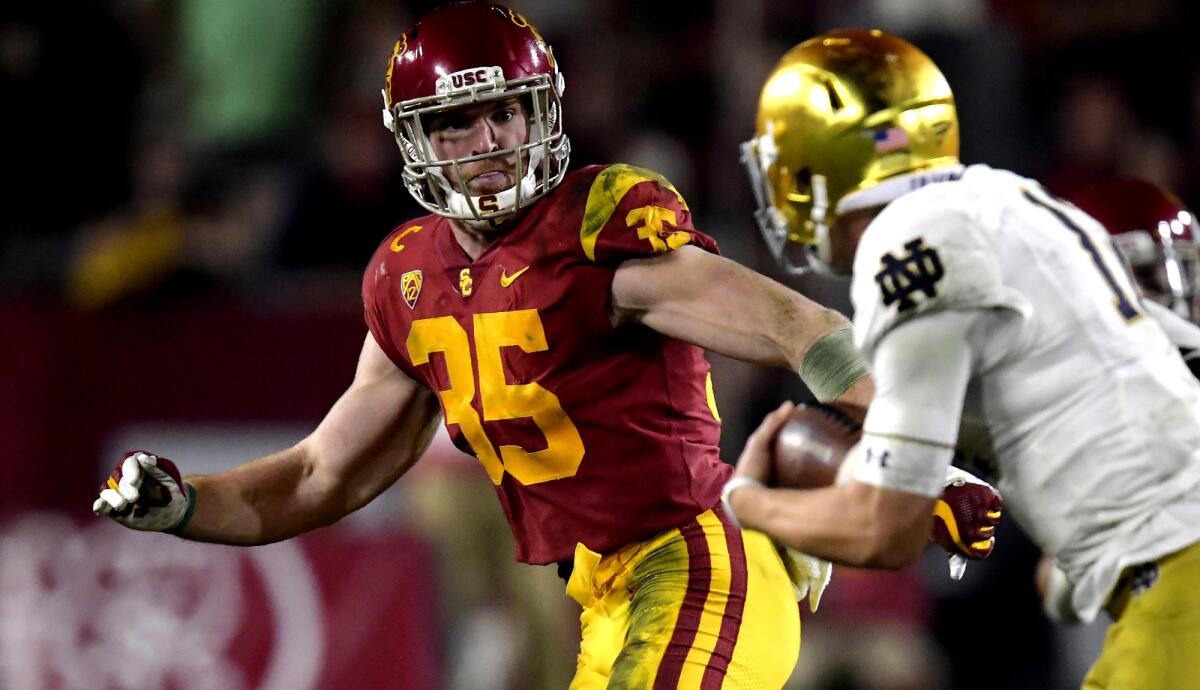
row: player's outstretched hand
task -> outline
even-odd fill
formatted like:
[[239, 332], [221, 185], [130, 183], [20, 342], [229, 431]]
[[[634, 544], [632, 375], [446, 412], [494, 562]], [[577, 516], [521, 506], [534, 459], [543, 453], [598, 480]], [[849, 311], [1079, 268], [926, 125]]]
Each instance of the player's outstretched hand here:
[[969, 473], [952, 467], [947, 476], [943, 493], [935, 505], [934, 520], [931, 538], [951, 556], [972, 560], [979, 560], [987, 557], [992, 552], [995, 542], [995, 530], [1002, 514], [1004, 503], [999, 493], [989, 484]]
[[136, 530], [173, 532], [182, 529], [191, 516], [195, 498], [190, 487], [184, 482], [178, 469], [170, 460], [142, 451], [132, 451], [124, 455], [106, 481], [92, 507], [96, 515], [110, 517], [125, 526]]

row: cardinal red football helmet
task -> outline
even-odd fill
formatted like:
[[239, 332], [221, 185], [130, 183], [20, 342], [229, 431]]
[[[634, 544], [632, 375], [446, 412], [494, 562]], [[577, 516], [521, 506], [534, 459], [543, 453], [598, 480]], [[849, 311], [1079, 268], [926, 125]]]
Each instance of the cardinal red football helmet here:
[[1167, 306], [1180, 315], [1194, 322], [1200, 322], [1200, 277], [1196, 274], [1200, 265], [1200, 247], [1196, 244], [1200, 233], [1195, 217], [1175, 195], [1147, 181], [1136, 179], [1113, 179], [1091, 185], [1074, 194], [1070, 200], [1102, 223], [1113, 237], [1114, 243], [1131, 268], [1134, 277], [1144, 295]]
[[[401, 36], [393, 48], [384, 91], [384, 123], [394, 134], [404, 159], [404, 182], [419, 204], [436, 214], [469, 222], [487, 222], [508, 216], [546, 194], [561, 181], [566, 171], [570, 147], [563, 130], [561, 100], [565, 83], [550, 48], [533, 26], [515, 10], [484, 2], [472, 1], [445, 5], [424, 16]], [[429, 116], [479, 102], [505, 100], [520, 97], [529, 111], [529, 135], [524, 145], [463, 158], [436, 159], [425, 132]], [[471, 196], [463, 186], [451, 184], [445, 172], [467, 163], [494, 158], [516, 161], [516, 185], [495, 195]]]

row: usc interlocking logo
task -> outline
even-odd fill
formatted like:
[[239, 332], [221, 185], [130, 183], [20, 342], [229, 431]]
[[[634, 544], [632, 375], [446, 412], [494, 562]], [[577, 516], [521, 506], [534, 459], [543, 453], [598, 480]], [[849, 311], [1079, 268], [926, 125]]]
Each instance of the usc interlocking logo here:
[[461, 269], [459, 276], [459, 286], [460, 292], [464, 298], [470, 296], [473, 291], [473, 282], [469, 267]]
[[904, 244], [908, 254], [899, 258], [894, 257], [891, 253], [885, 253], [881, 258], [881, 269], [874, 277], [881, 291], [884, 307], [898, 302], [897, 310], [902, 312], [915, 307], [917, 303], [913, 299], [914, 293], [921, 292], [928, 298], [936, 297], [936, 285], [944, 276], [944, 269], [936, 249], [924, 246], [924, 239], [919, 237]]

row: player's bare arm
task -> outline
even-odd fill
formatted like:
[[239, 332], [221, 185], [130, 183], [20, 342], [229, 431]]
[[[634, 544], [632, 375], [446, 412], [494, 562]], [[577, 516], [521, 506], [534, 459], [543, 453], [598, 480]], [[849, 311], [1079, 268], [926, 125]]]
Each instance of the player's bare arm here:
[[217, 475], [191, 477], [197, 493], [195, 515], [183, 533], [187, 538], [238, 544], [258, 544], [281, 540], [334, 522], [366, 504], [394, 482], [415, 463], [430, 442], [438, 419], [436, 397], [397, 368], [369, 335], [365, 339], [354, 381], [313, 433], [292, 448]]
[[[824, 307], [781, 284], [732, 261], [689, 245], [654, 257], [625, 261], [615, 274], [612, 286], [612, 306], [614, 323], [639, 322], [661, 333], [736, 359], [805, 372], [806, 358], [824, 337], [840, 332], [849, 333], [850, 323], [842, 314]], [[829, 397], [867, 407], [874, 389], [864, 368], [856, 377], [852, 386]]]
[[855, 481], [846, 484], [815, 490], [770, 489], [748, 486], [734, 493], [730, 500], [741, 524], [768, 534], [784, 544], [823, 559], [850, 566], [895, 569], [916, 561], [927, 545], [932, 527], [935, 499]]
[[[851, 480], [847, 483], [824, 488], [801, 490], [767, 488], [757, 483], [749, 483], [731, 493], [728, 499], [741, 525], [767, 533], [782, 543], [822, 559], [858, 567], [897, 568], [916, 560], [926, 546], [933, 519], [934, 498]], [[738, 475], [761, 481], [768, 476], [769, 453], [776, 434], [791, 412], [791, 405], [786, 403], [766, 417], [760, 426], [748, 439], [738, 463]]]
[[[790, 418], [789, 404], [770, 414], [747, 442], [738, 464], [737, 477], [726, 486], [726, 501], [742, 524], [767, 533], [785, 544], [819, 558], [856, 566], [895, 568], [915, 561], [930, 535], [949, 553], [972, 559], [986, 557], [993, 545], [994, 518], [986, 513], [1003, 505], [990, 487], [961, 470], [949, 469], [972, 357], [967, 338], [981, 314], [971, 313], [941, 314], [896, 328], [883, 339], [876, 353], [878, 394], [865, 421], [863, 439], [848, 453], [839, 473], [845, 482], [827, 488], [769, 489], [762, 486], [769, 480], [772, 445], [781, 425]], [[945, 526], [945, 539], [932, 529], [936, 514]], [[899, 431], [921, 429], [921, 436]]]
[[250, 462], [223, 473], [187, 477], [194, 494], [194, 514], [179, 534], [189, 539], [239, 545], [270, 544], [331, 523], [365, 505], [394, 482], [417, 461], [430, 442], [439, 417], [435, 396], [394, 366], [369, 334], [361, 352], [354, 380], [313, 433], [293, 447]]

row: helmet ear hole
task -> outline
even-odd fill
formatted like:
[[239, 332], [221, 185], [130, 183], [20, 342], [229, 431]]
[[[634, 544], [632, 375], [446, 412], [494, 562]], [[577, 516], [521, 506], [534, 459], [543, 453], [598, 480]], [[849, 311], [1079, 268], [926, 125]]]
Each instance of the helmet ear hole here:
[[794, 177], [794, 189], [787, 194], [787, 199], [792, 202], [799, 203], [810, 203], [812, 200], [812, 172], [811, 168], [805, 167], [796, 173]]
[[823, 78], [821, 80], [829, 99], [831, 111], [836, 114], [843, 109], [844, 103], [835, 86], [831, 79]]

